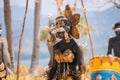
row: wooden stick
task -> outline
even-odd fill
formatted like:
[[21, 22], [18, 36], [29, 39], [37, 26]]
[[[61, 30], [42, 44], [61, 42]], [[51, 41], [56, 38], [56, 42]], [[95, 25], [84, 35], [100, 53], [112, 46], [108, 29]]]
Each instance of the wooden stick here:
[[23, 22], [21, 35], [20, 36], [19, 44], [18, 55], [17, 68], [17, 79], [15, 80], [19, 80], [19, 75], [20, 71], [19, 73], [20, 63], [20, 56], [22, 44], [22, 40], [24, 32], [24, 31], [26, 20], [28, 9], [28, 0], [26, 0], [26, 8]]
[[86, 13], [84, 4], [83, 0], [81, 0], [81, 2], [82, 6], [85, 19], [88, 29], [88, 34], [91, 47], [92, 55], [93, 58], [94, 56], [94, 47], [91, 35], [89, 25]]

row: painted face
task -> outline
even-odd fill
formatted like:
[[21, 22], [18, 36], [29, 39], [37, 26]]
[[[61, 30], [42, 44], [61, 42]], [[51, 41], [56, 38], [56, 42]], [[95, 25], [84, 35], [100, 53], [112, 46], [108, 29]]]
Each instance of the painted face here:
[[63, 20], [58, 20], [60, 21], [56, 22], [56, 27], [59, 28], [65, 26], [65, 24]]
[[58, 38], [64, 40], [69, 40], [69, 38], [68, 34], [62, 26], [60, 29], [59, 27], [59, 30], [56, 34], [56, 38]]
[[120, 31], [115, 31], [116, 36], [119, 37], [120, 37]]

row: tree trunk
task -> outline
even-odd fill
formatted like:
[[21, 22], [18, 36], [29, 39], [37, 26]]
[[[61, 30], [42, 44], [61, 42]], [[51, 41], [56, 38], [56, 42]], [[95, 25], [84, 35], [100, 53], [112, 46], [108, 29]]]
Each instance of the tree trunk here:
[[13, 69], [11, 70], [14, 70], [14, 54], [13, 41], [13, 34], [12, 29], [11, 16], [10, 2], [10, 0], [4, 0], [4, 17], [6, 28], [6, 33], [8, 44], [8, 50], [10, 54], [11, 64]]
[[32, 58], [30, 72], [31, 74], [35, 75], [39, 74], [37, 73], [38, 69], [37, 71], [38, 67], [39, 55], [39, 50], [40, 44], [39, 46], [40, 40], [40, 13], [41, 5], [40, 7], [41, 1], [42, 0], [36, 0], [35, 3], [35, 7], [34, 20], [34, 36], [33, 49]]

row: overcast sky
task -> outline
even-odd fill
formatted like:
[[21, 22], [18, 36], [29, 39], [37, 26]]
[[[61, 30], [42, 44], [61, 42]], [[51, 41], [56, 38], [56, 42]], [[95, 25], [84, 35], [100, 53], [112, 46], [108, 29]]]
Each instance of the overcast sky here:
[[[41, 12], [45, 14], [51, 13], [55, 12], [55, 4], [54, 0], [42, 0], [42, 11]], [[26, 0], [10, 0], [11, 6], [14, 6], [25, 7], [26, 3]], [[34, 0], [29, 0], [29, 9], [34, 9]], [[0, 0], [0, 8], [3, 8], [3, 1], [5, 0]], [[46, 1], [47, 1], [47, 2], [46, 3]]]
[[[84, 0], [85, 6], [86, 6], [88, 11], [92, 11], [97, 10], [101, 11], [113, 6], [113, 3], [112, 5], [111, 0], [96, 0], [98, 1], [94, 0]], [[41, 10], [43, 11], [40, 11], [44, 14], [49, 14], [50, 13], [55, 14], [57, 11], [56, 7], [55, 0], [42, 0], [42, 6], [41, 4], [42, 8]], [[26, 3], [25, 4], [26, 0], [10, 0], [11, 6], [16, 6], [25, 7]], [[34, 1], [36, 0], [29, 0], [29, 9], [34, 9]], [[73, 3], [76, 1], [74, 0], [64, 0], [64, 5], [68, 3], [71, 5], [69, 6], [73, 6]], [[77, 0], [77, 8], [81, 8], [81, 5], [80, 0]], [[0, 0], [0, 8], [3, 8], [3, 1], [5, 0]], [[120, 0], [116, 0], [116, 1], [120, 1]]]

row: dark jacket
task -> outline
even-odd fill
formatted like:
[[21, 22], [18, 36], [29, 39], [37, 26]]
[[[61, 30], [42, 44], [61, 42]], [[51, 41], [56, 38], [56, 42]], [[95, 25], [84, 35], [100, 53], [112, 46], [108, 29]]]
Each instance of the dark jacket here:
[[112, 54], [112, 50], [113, 48], [114, 56], [119, 57], [120, 57], [120, 38], [116, 37], [112, 37], [114, 38], [110, 38], [109, 41], [108, 46], [108, 50], [107, 55]]
[[[59, 50], [58, 49], [62, 52], [60, 53], [64, 53], [67, 49], [70, 49], [74, 55], [75, 57], [72, 63], [68, 63], [69, 67], [69, 68], [71, 71], [75, 71], [76, 69], [76, 65], [79, 65], [79, 68], [83, 63], [83, 54], [81, 50], [80, 49], [80, 48], [72, 38], [69, 43], [67, 43], [63, 40], [53, 46], [54, 51], [55, 50]], [[54, 58], [53, 63], [52, 68], [51, 68], [49, 73], [48, 76], [49, 79], [47, 80], [52, 80], [56, 73], [57, 67], [58, 69], [58, 64]], [[68, 64], [66, 63], [60, 63], [60, 73], [64, 73], [63, 72], [66, 67], [64, 67], [64, 64]]]

